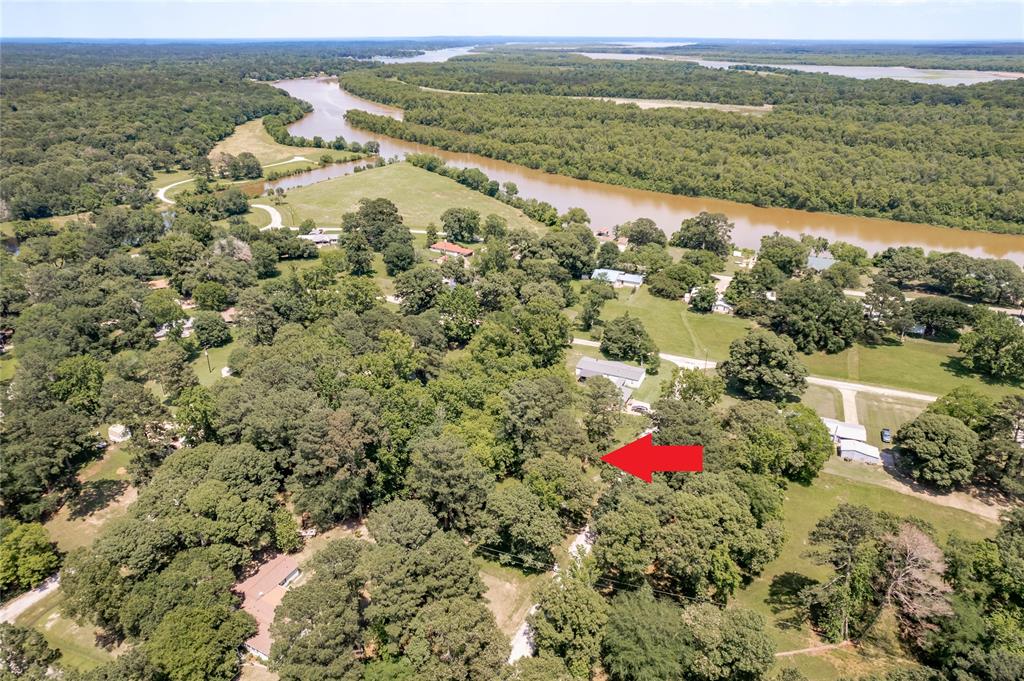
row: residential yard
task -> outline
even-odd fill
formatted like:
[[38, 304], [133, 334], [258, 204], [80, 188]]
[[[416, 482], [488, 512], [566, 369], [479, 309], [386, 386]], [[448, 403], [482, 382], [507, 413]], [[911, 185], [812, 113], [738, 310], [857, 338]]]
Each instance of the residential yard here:
[[[351, 152], [309, 147], [296, 147], [279, 144], [273, 140], [265, 129], [261, 118], [237, 126], [234, 133], [216, 144], [209, 154], [210, 159], [216, 161], [222, 153], [226, 153], [234, 156], [247, 151], [253, 154], [264, 165], [289, 160], [296, 156], [303, 156], [316, 163], [322, 155], [327, 154], [340, 161], [357, 159], [364, 155]], [[283, 164], [274, 168], [283, 168], [289, 167]]]
[[240, 346], [239, 340], [235, 340], [224, 346], [209, 349], [209, 358], [202, 352], [193, 360], [192, 365], [201, 385], [208, 387], [221, 378], [221, 371], [227, 365], [231, 352]]
[[[786, 492], [784, 508], [785, 545], [779, 558], [769, 564], [761, 575], [735, 595], [732, 606], [751, 608], [761, 613], [771, 623], [767, 630], [780, 652], [824, 644], [802, 619], [795, 605], [795, 593], [811, 579], [820, 579], [828, 576], [828, 569], [814, 564], [805, 555], [808, 550], [807, 535], [817, 522], [842, 502], [861, 504], [902, 516], [915, 516], [933, 524], [943, 542], [954, 532], [975, 540], [994, 535], [997, 525], [967, 512], [942, 506], [869, 483], [852, 480], [822, 472], [810, 486], [791, 484]], [[890, 647], [893, 641], [882, 625], [876, 637], [859, 648], [836, 649], [817, 653], [779, 658], [778, 667], [794, 666], [811, 679], [834, 679], [877, 672], [905, 663]]]
[[[125, 450], [126, 443], [112, 443], [104, 452], [102, 457], [84, 466], [78, 474], [81, 490], [78, 496], [67, 503], [45, 523], [48, 534], [62, 552], [90, 545], [108, 521], [124, 514], [129, 504], [137, 498], [137, 490], [129, 485], [127, 470], [130, 457]], [[100, 430], [106, 438], [107, 428], [105, 424]]]
[[[958, 385], [967, 385], [985, 394], [997, 397], [1013, 391], [1015, 386], [987, 382], [963, 369], [957, 360], [958, 348], [956, 344], [909, 338], [901, 345], [883, 345], [870, 347], [858, 344], [840, 353], [800, 355], [812, 375], [942, 395]], [[755, 326], [753, 322], [728, 315], [692, 313], [683, 302], [655, 297], [643, 286], [636, 290], [626, 287], [617, 290], [617, 298], [606, 303], [602, 311], [602, 319], [608, 321], [628, 312], [642, 321], [661, 352], [720, 362], [728, 357], [729, 344]], [[576, 332], [579, 337], [594, 337], [593, 333]]]
[[881, 441], [881, 428], [890, 428], [894, 436], [900, 426], [914, 419], [927, 408], [928, 403], [915, 400], [900, 399], [876, 394], [858, 393], [856, 399], [859, 422], [866, 427], [869, 443], [881, 448], [891, 447]]
[[96, 636], [99, 631], [92, 627], [83, 627], [61, 615], [60, 609], [64, 596], [60, 589], [56, 589], [22, 614], [15, 622], [18, 625], [35, 629], [42, 633], [50, 645], [60, 651], [62, 663], [72, 668], [84, 671], [94, 668], [112, 659], [115, 655], [96, 645]]
[[[602, 310], [601, 318], [606, 322], [628, 313], [642, 321], [661, 352], [702, 359], [706, 357], [714, 362], [727, 358], [729, 345], [734, 339], [743, 336], [754, 323], [736, 317], [713, 314], [699, 314], [688, 311], [685, 302], [656, 297], [650, 294], [646, 285], [634, 290], [631, 286], [616, 289], [617, 298], [606, 302]], [[595, 333], [577, 332], [580, 337], [594, 337]]]
[[[676, 365], [663, 361], [657, 374], [645, 376], [643, 383], [632, 394], [633, 399], [651, 404], [659, 398], [663, 384], [670, 379]], [[576, 365], [581, 357], [587, 356], [599, 359], [607, 359], [598, 348], [576, 345], [572, 345], [566, 354], [566, 367], [570, 375], [574, 375]], [[640, 366], [634, 362], [622, 362], [632, 366]]]
[[475, 560], [479, 568], [479, 575], [485, 586], [484, 598], [488, 608], [494, 616], [499, 628], [506, 636], [511, 637], [523, 622], [529, 610], [536, 601], [536, 590], [546, 581], [552, 577], [550, 572], [528, 575], [515, 568], [505, 566], [493, 561], [476, 556]]
[[483, 194], [469, 189], [449, 179], [404, 163], [397, 163], [325, 181], [288, 191], [282, 205], [278, 207], [285, 219], [285, 224], [297, 224], [308, 217], [314, 219], [318, 225], [340, 225], [342, 214], [356, 210], [359, 199], [384, 197], [395, 203], [407, 226], [422, 229], [432, 222], [440, 228], [440, 215], [447, 209], [454, 206], [471, 208], [480, 212], [481, 217], [494, 213], [507, 219], [510, 228], [524, 228], [539, 231], [541, 226], [517, 210]]
[[[819, 416], [843, 420], [844, 414], [841, 395], [838, 390], [826, 386], [808, 385], [801, 399], [802, 403], [816, 411]], [[866, 395], [865, 398], [873, 398], [873, 395]]]

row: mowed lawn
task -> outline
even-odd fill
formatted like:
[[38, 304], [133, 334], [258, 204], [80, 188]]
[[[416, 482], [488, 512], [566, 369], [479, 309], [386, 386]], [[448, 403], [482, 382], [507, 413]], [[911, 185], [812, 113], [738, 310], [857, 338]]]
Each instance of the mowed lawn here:
[[[998, 526], [967, 512], [942, 506], [877, 486], [823, 473], [808, 487], [791, 484], [786, 491], [784, 506], [784, 526], [786, 538], [780, 557], [768, 564], [762, 574], [738, 593], [731, 602], [733, 607], [746, 607], [760, 612], [770, 623], [767, 629], [779, 651], [797, 650], [825, 643], [798, 617], [800, 610], [793, 605], [794, 592], [802, 585], [804, 578], [821, 579], [828, 576], [829, 570], [812, 562], [806, 555], [810, 547], [806, 538], [817, 522], [843, 502], [865, 505], [877, 511], [886, 511], [904, 517], [914, 516], [932, 524], [943, 543], [954, 532], [973, 540], [993, 536]], [[847, 649], [779, 658], [778, 667], [795, 666], [810, 679], [836, 679], [843, 676], [853, 677], [899, 665], [901, 661], [870, 641], [859, 650]]]
[[[717, 361], [727, 358], [730, 343], [736, 338], [743, 336], [754, 324], [750, 321], [731, 316], [712, 314], [698, 314], [689, 311], [683, 301], [660, 298], [650, 294], [646, 285], [634, 290], [631, 286], [616, 289], [617, 298], [606, 302], [602, 310], [601, 317], [606, 323], [627, 313], [641, 320], [661, 352]], [[594, 337], [594, 333], [576, 332], [579, 337]]]
[[109, 661], [113, 658], [112, 654], [96, 645], [97, 628], [89, 626], [80, 626], [72, 620], [63, 616], [60, 611], [64, 596], [61, 590], [57, 589], [20, 615], [15, 621], [17, 625], [35, 629], [43, 634], [49, 644], [61, 653], [61, 662], [68, 667], [84, 671], [94, 668]]
[[440, 229], [442, 212], [453, 207], [464, 207], [477, 210], [483, 218], [492, 213], [505, 218], [510, 228], [523, 228], [539, 231], [541, 226], [517, 210], [492, 198], [463, 186], [452, 180], [405, 163], [398, 163], [289, 190], [280, 208], [286, 224], [296, 224], [310, 217], [319, 225], [340, 226], [342, 214], [356, 210], [359, 200], [363, 198], [387, 198], [396, 205], [407, 227], [422, 229], [432, 222]]
[[[278, 144], [267, 134], [261, 118], [238, 126], [232, 135], [217, 143], [209, 154], [209, 158], [215, 161], [219, 159], [220, 155], [225, 153], [235, 156], [243, 152], [251, 152], [263, 165], [289, 160], [298, 155], [317, 163], [322, 155], [329, 154], [336, 160], [342, 161], [360, 158], [363, 154], [312, 147], [296, 147]], [[289, 166], [282, 164], [279, 169], [289, 168]]]
[[[836, 354], [815, 353], [799, 355], [812, 375], [941, 395], [960, 385], [966, 385], [992, 397], [999, 397], [1021, 388], [1017, 386], [987, 382], [977, 375], [964, 372], [958, 365], [958, 345], [908, 337], [902, 345], [883, 345], [871, 347], [859, 344]], [[627, 313], [641, 320], [661, 352], [720, 362], [728, 357], [730, 343], [755, 326], [755, 322], [728, 315], [695, 313], [688, 310], [684, 301], [663, 299], [650, 294], [646, 285], [636, 289], [625, 287], [616, 290], [617, 298], [606, 302], [601, 317], [606, 322]], [[592, 333], [576, 332], [579, 337], [594, 337]]]
[[928, 407], [928, 403], [916, 400], [910, 400], [881, 395], [864, 393], [858, 393], [856, 399], [859, 422], [866, 427], [869, 443], [884, 449], [893, 445], [881, 442], [881, 430], [888, 427], [894, 436], [901, 426], [917, 417]]
[[957, 359], [959, 352], [957, 344], [936, 342], [908, 337], [902, 345], [868, 346], [857, 344], [839, 353], [831, 354], [818, 353], [802, 356], [811, 374], [877, 385], [891, 386], [938, 395], [944, 394], [956, 387], [966, 385], [982, 393], [995, 397], [1001, 396], [1021, 387], [988, 382], [978, 375], [960, 371]]

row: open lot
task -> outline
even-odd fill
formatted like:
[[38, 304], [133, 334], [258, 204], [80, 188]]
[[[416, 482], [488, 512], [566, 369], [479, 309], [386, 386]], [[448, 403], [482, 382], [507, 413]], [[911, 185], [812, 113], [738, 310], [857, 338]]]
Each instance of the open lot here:
[[928, 404], [915, 400], [909, 400], [874, 394], [858, 393], [857, 398], [857, 408], [859, 422], [866, 427], [869, 443], [881, 448], [890, 446], [881, 441], [881, 428], [890, 428], [894, 436], [900, 426], [914, 419], [927, 408]]
[[[107, 522], [124, 514], [129, 504], [137, 498], [137, 490], [128, 483], [127, 466], [130, 458], [124, 449], [127, 442], [109, 445], [102, 457], [83, 467], [78, 476], [81, 486], [79, 495], [67, 503], [45, 523], [48, 534], [62, 552], [90, 545]], [[105, 425], [100, 431], [105, 435], [107, 430]]]
[[482, 217], [493, 213], [505, 218], [511, 228], [541, 229], [539, 225], [517, 210], [483, 194], [469, 189], [449, 179], [404, 163], [397, 163], [291, 190], [287, 193], [284, 203], [279, 209], [285, 217], [284, 224], [297, 224], [307, 218], [312, 218], [320, 225], [340, 225], [342, 214], [356, 210], [359, 199], [384, 197], [394, 202], [409, 227], [422, 229], [432, 222], [440, 228], [442, 212], [451, 207], [467, 207], [478, 211]]
[[94, 668], [112, 659], [114, 655], [96, 644], [97, 629], [90, 627], [84, 627], [61, 615], [60, 609], [64, 594], [58, 589], [49, 594], [23, 613], [16, 621], [17, 625], [35, 629], [42, 633], [50, 645], [60, 651], [62, 663], [74, 669], [87, 670]]
[[[933, 524], [943, 542], [954, 532], [974, 540], [994, 535], [997, 525], [975, 515], [910, 496], [877, 485], [823, 472], [810, 486], [790, 485], [785, 494], [784, 513], [785, 543], [780, 557], [770, 563], [761, 575], [735, 595], [733, 606], [751, 608], [761, 613], [771, 623], [768, 630], [779, 651], [796, 650], [823, 644], [806, 622], [799, 619], [793, 593], [806, 582], [805, 578], [820, 579], [828, 575], [828, 569], [814, 564], [805, 555], [808, 549], [807, 536], [816, 523], [842, 502], [866, 505], [877, 511], [883, 510], [905, 517], [913, 516]], [[853, 676], [880, 671], [906, 663], [885, 650], [888, 639], [882, 626], [877, 636], [858, 648], [839, 649], [780, 658], [778, 667], [794, 666], [811, 679], [835, 679], [848, 675]]]

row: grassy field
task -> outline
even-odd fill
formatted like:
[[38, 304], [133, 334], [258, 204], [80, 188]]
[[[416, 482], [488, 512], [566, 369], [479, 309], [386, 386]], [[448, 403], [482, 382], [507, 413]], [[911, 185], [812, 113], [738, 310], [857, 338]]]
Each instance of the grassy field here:
[[878, 385], [885, 385], [939, 395], [944, 394], [957, 386], [966, 385], [991, 396], [1001, 396], [1014, 390], [1013, 386], [986, 382], [978, 376], [960, 370], [957, 360], [958, 348], [955, 343], [942, 343], [919, 339], [908, 338], [902, 345], [868, 347], [863, 345], [856, 345], [842, 352], [830, 355], [819, 353], [802, 357], [811, 374]]
[[208, 369], [207, 357], [202, 353], [192, 362], [192, 366], [198, 378], [201, 385], [208, 387], [221, 378], [221, 369], [227, 365], [231, 352], [239, 346], [239, 341], [235, 340], [225, 346], [209, 349], [209, 366], [212, 370]]
[[[687, 310], [685, 303], [656, 297], [650, 294], [647, 286], [636, 288], [624, 287], [616, 290], [617, 298], [606, 302], [602, 310], [602, 320], [609, 321], [626, 313], [641, 320], [661, 352], [702, 359], [706, 356], [713, 361], [724, 359], [728, 356], [729, 343], [743, 335], [754, 323], [736, 317], [712, 314], [696, 314]], [[580, 337], [590, 337], [588, 333], [578, 332]]]
[[[770, 563], [761, 575], [738, 593], [732, 602], [734, 606], [750, 608], [760, 612], [771, 623], [767, 630], [780, 651], [801, 649], [822, 643], [806, 623], [798, 620], [796, 608], [792, 607], [792, 590], [800, 583], [801, 577], [820, 579], [828, 576], [828, 570], [811, 562], [805, 555], [808, 548], [806, 537], [815, 524], [842, 502], [866, 505], [876, 510], [885, 510], [901, 516], [915, 516], [932, 523], [943, 541], [954, 531], [974, 540], [994, 535], [997, 526], [967, 512], [949, 508], [874, 485], [823, 473], [809, 487], [791, 484], [786, 492], [784, 515], [786, 541], [780, 557]], [[883, 670], [900, 664], [898, 652], [884, 650], [881, 644], [889, 637], [881, 636], [859, 649], [845, 649], [779, 659], [779, 667], [794, 666], [811, 679], [835, 679], [845, 675], [854, 676]]]
[[[127, 468], [130, 458], [123, 443], [112, 443], [105, 451], [103, 457], [88, 464], [79, 471], [78, 478], [82, 486], [78, 497], [67, 503], [45, 523], [48, 534], [63, 552], [91, 544], [107, 521], [125, 514], [128, 505], [137, 498], [137, 491], [129, 486]], [[100, 430], [105, 435], [107, 429], [105, 425]]]
[[[990, 383], [961, 369], [957, 360], [958, 350], [956, 344], [909, 338], [901, 345], [885, 345], [870, 347], [858, 344], [840, 353], [800, 355], [812, 375], [906, 389], [940, 395], [959, 385], [967, 385], [990, 396], [1000, 396], [1015, 390], [1014, 386]], [[644, 287], [635, 290], [625, 287], [617, 290], [617, 298], [606, 303], [601, 318], [608, 321], [628, 312], [642, 321], [661, 352], [717, 361], [727, 358], [730, 343], [754, 326], [753, 322], [728, 315], [692, 313], [683, 302], [655, 297]], [[590, 337], [587, 333], [577, 332], [580, 337]]]
[[297, 224], [307, 218], [312, 218], [320, 225], [340, 225], [342, 214], [356, 210], [359, 199], [384, 197], [395, 203], [403, 217], [406, 225], [412, 228], [424, 228], [430, 223], [440, 226], [440, 216], [447, 209], [453, 207], [467, 207], [479, 211], [482, 217], [492, 213], [506, 218], [510, 228], [523, 228], [539, 230], [540, 226], [517, 210], [483, 194], [469, 189], [449, 179], [404, 163], [398, 163], [290, 190], [280, 208], [286, 224]]
[[[308, 147], [295, 147], [277, 144], [266, 131], [260, 118], [238, 126], [233, 134], [218, 143], [210, 152], [209, 158], [215, 161], [224, 153], [236, 156], [243, 152], [250, 152], [264, 165], [289, 160], [299, 155], [317, 163], [322, 155], [328, 154], [337, 160], [353, 160], [363, 155], [350, 152]], [[278, 168], [282, 169], [290, 167], [283, 164]]]
[[[69, 222], [79, 219], [85, 220], [89, 217], [90, 213], [85, 212], [76, 214], [56, 216], [29, 220], [29, 222], [47, 222], [58, 228], [62, 227]], [[16, 221], [5, 221], [0, 223], [0, 236], [5, 237], [14, 237], [14, 225]]]
[[[842, 403], [842, 398], [838, 390], [829, 387], [813, 385], [808, 385], [807, 389], [801, 398], [801, 402], [815, 410], [821, 417], [844, 419]], [[867, 398], [874, 397], [868, 394]]]
[[868, 442], [879, 447], [887, 447], [892, 446], [882, 443], [880, 434], [882, 428], [890, 428], [894, 435], [900, 426], [914, 419], [927, 408], [928, 403], [915, 400], [907, 400], [872, 394], [858, 393], [856, 399], [859, 422], [867, 428]]
[[113, 655], [96, 645], [96, 630], [91, 627], [82, 627], [59, 613], [64, 594], [58, 588], [20, 615], [16, 621], [18, 625], [35, 629], [42, 633], [48, 643], [61, 652], [61, 662], [69, 667], [85, 671], [96, 667], [112, 659]]

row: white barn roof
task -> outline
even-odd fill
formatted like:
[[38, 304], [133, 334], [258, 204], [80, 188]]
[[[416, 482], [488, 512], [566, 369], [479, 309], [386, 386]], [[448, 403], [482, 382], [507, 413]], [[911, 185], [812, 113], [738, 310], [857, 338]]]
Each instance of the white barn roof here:
[[858, 424], [844, 422], [834, 419], [822, 417], [822, 421], [834, 439], [845, 440], [854, 440], [863, 442], [867, 440], [866, 428], [862, 425]]
[[839, 448], [841, 456], [848, 457], [846, 456], [856, 455], [861, 458], [866, 458], [880, 460], [880, 452], [878, 448], [865, 442], [848, 439], [841, 439]]

